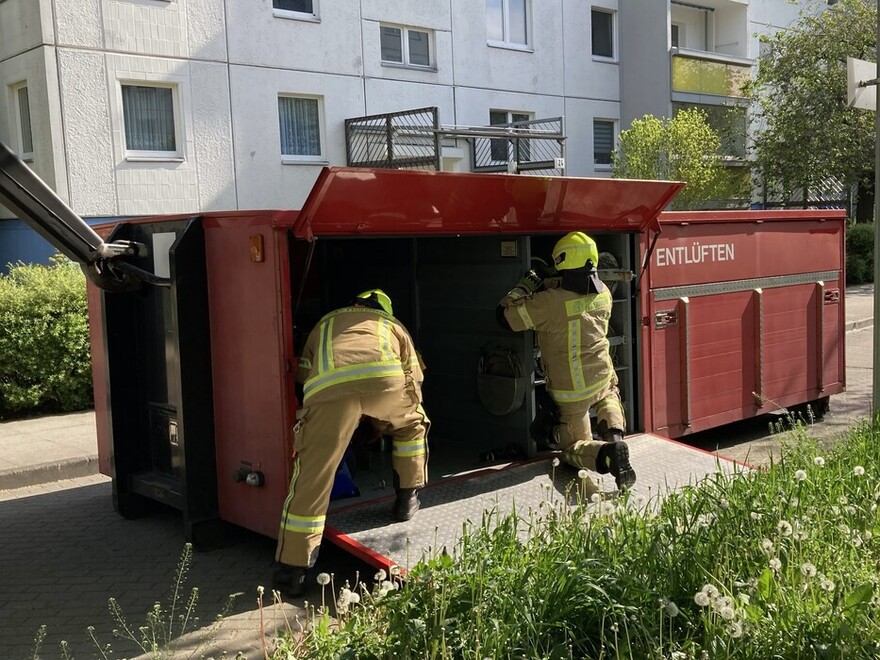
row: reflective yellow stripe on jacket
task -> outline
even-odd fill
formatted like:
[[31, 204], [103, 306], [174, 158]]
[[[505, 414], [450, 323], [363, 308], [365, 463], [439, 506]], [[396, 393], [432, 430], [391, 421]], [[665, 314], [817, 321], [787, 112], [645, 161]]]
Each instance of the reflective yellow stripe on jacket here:
[[391, 338], [392, 330], [392, 322], [385, 313], [379, 313], [377, 320], [378, 327], [377, 334], [378, 347], [382, 360], [335, 367], [333, 355], [333, 328], [335, 315], [346, 310], [342, 309], [323, 318], [319, 331], [318, 346], [316, 350], [316, 361], [317, 371], [304, 382], [304, 401], [313, 395], [337, 384], [374, 378], [404, 376], [404, 368], [400, 360], [393, 351]]
[[[569, 318], [568, 325], [567, 357], [572, 385], [572, 390], [547, 389], [556, 402], [564, 403], [581, 401], [589, 399], [601, 393], [610, 384], [613, 373], [613, 365], [608, 364], [608, 374], [587, 386], [580, 351], [582, 340], [582, 325], [581, 314], [589, 313], [608, 305], [611, 301], [610, 293], [607, 288], [590, 299], [586, 297], [566, 301], [566, 313]], [[607, 323], [606, 319], [604, 332], [607, 336]]]

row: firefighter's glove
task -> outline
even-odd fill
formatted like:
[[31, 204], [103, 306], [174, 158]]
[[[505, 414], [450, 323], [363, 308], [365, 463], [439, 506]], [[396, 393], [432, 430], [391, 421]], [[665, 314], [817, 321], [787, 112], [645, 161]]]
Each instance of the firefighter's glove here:
[[541, 278], [532, 270], [530, 270], [520, 279], [509, 295], [515, 299], [531, 295], [539, 289], [542, 283]]

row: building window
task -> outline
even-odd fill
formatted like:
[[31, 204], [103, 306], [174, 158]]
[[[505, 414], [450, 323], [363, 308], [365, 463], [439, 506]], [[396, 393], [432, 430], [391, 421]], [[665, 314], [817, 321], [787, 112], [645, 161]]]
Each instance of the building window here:
[[671, 43], [672, 47], [680, 47], [683, 45], [684, 27], [683, 25], [675, 23], [671, 24]]
[[314, 0], [273, 0], [273, 9], [311, 16], [315, 15]]
[[594, 165], [609, 166], [612, 164], [612, 153], [614, 149], [614, 121], [606, 120], [594, 119], [593, 124], [593, 139]]
[[22, 159], [28, 161], [33, 159], [33, 139], [28, 88], [26, 84], [21, 84], [12, 88], [14, 106], [17, 125], [17, 134], [19, 145], [19, 155]]
[[[490, 145], [492, 161], [507, 162], [511, 161], [524, 162], [530, 160], [530, 144], [528, 140], [492, 139]], [[531, 114], [501, 110], [490, 110], [489, 117], [489, 123], [493, 126], [507, 126], [513, 128], [516, 122], [525, 122], [531, 120]]]
[[486, 0], [487, 24], [487, 34], [489, 42], [510, 46], [521, 47], [529, 45], [530, 37], [530, 0]]
[[131, 152], [140, 152], [158, 156], [179, 155], [175, 105], [175, 86], [154, 86], [122, 84], [122, 96], [126, 149]]
[[431, 32], [409, 28], [382, 25], [380, 28], [381, 58], [383, 62], [422, 67], [432, 67]]
[[319, 99], [315, 98], [287, 96], [278, 96], [281, 153], [283, 157], [291, 158], [297, 160], [320, 160], [322, 156], [320, 110]]
[[614, 14], [608, 11], [596, 9], [591, 9], [592, 41], [592, 54], [597, 57], [610, 58], [615, 58], [614, 47]]

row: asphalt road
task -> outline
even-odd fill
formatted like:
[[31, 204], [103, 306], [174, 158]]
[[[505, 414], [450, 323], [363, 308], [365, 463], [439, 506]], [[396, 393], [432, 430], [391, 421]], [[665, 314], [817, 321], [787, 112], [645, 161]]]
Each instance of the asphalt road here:
[[[116, 598], [132, 628], [142, 625], [154, 601], [166, 602], [183, 545], [179, 514], [167, 510], [136, 521], [122, 519], [112, 509], [110, 484], [106, 477], [96, 476], [0, 493], [0, 659], [33, 658], [34, 635], [42, 623], [48, 626], [41, 659], [64, 657], [58, 643], [66, 639], [73, 659], [102, 657], [85, 630], [92, 625], [100, 645], [111, 643], [115, 657], [134, 657], [140, 652], [134, 644], [113, 638], [112, 630], [120, 625], [108, 612], [108, 598]], [[296, 606], [257, 608], [257, 585], [269, 585], [274, 547], [273, 540], [244, 532], [228, 547], [194, 555], [186, 587], [199, 587], [199, 632], [183, 639], [180, 657], [217, 657], [224, 649], [229, 657], [242, 650], [247, 658], [262, 658], [261, 616], [266, 637], [289, 624], [298, 629]], [[871, 401], [872, 331], [870, 327], [847, 333], [847, 392], [832, 398], [830, 413], [810, 430], [830, 445], [851, 424], [868, 415]], [[777, 456], [785, 436], [769, 432], [776, 415], [770, 415], [690, 436], [686, 443], [752, 465], [762, 464]], [[323, 549], [318, 569], [334, 573], [337, 587], [360, 576], [372, 580], [373, 570], [328, 545]], [[230, 594], [239, 594], [233, 608], [217, 629], [210, 624]], [[313, 583], [306, 598], [316, 604], [322, 600], [319, 587]]]

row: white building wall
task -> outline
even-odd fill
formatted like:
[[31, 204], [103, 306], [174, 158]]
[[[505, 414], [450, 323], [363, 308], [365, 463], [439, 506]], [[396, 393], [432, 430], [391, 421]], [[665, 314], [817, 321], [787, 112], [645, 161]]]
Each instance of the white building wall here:
[[19, 54], [23, 53], [44, 43], [51, 43], [54, 39], [52, 21], [51, 0], [23, 0], [0, 2], [0, 62]]
[[[563, 95], [563, 53], [562, 41], [559, 37], [563, 31], [561, 15], [562, 0], [543, 0], [533, 3], [530, 49], [525, 50], [487, 45], [487, 22], [484, 2], [469, 0], [452, 0], [455, 32], [454, 73], [456, 87], [517, 92], [545, 95]], [[488, 109], [484, 120], [480, 123], [488, 123]]]
[[564, 93], [566, 97], [572, 98], [600, 100], [619, 100], [620, 96], [619, 62], [600, 59], [594, 59], [591, 53], [591, 11], [593, 7], [606, 9], [616, 12], [617, 6], [616, 0], [595, 1], [592, 5], [575, 0], [564, 0], [562, 7], [562, 42], [564, 46], [563, 61], [557, 64], [564, 72]]
[[65, 0], [61, 2], [54, 2], [55, 21], [58, 27], [57, 36], [58, 45], [74, 46], [92, 49], [102, 49], [104, 45], [104, 28], [102, 20], [102, 10], [103, 0]]
[[[344, 134], [344, 119], [366, 115], [362, 80], [357, 77], [271, 69], [260, 67], [230, 66], [230, 73], [235, 161], [235, 174], [240, 208], [298, 208], [305, 199], [322, 166], [327, 164], [342, 165], [346, 162]], [[321, 144], [325, 161], [285, 163], [281, 157], [278, 94], [300, 95], [318, 97], [323, 129]]]
[[221, 64], [204, 62], [190, 62], [190, 87], [192, 94], [193, 159], [197, 180], [198, 199], [195, 210], [207, 211], [239, 208], [236, 194], [232, 129], [232, 115], [227, 67]]
[[240, 0], [226, 2], [230, 62], [237, 64], [269, 67], [273, 69], [305, 71], [361, 76], [363, 67], [361, 42], [360, 3], [349, 0], [323, 1], [318, 6], [323, 10], [317, 20], [283, 18], [283, 12], [273, 11], [271, 0], [260, 2], [244, 2]]
[[112, 216], [118, 214], [114, 165], [112, 126], [107, 96], [108, 80], [104, 53], [97, 51], [58, 49], [60, 94], [64, 117], [63, 131], [68, 170], [70, 205], [79, 214], [85, 216]]
[[618, 102], [569, 98], [565, 100], [566, 174], [572, 176], [588, 176], [606, 177], [611, 175], [611, 167], [601, 165], [597, 166], [593, 164], [593, 119], [610, 120], [616, 122], [616, 133], [619, 133], [620, 106]]

